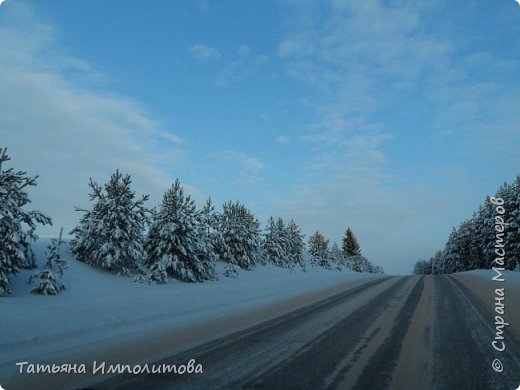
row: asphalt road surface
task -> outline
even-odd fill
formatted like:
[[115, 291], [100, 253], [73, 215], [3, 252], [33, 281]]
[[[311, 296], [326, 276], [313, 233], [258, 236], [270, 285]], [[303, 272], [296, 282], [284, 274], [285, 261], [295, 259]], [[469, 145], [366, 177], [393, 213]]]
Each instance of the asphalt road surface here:
[[[259, 389], [311, 389], [415, 389], [477, 390], [516, 389], [520, 384], [520, 323], [511, 323], [502, 334], [505, 350], [500, 352], [494, 349], [492, 344], [497, 332], [495, 321], [494, 290], [497, 286], [487, 283], [448, 276], [410, 276], [374, 279], [270, 320], [209, 342], [149, 364], [186, 364], [191, 358], [202, 367], [203, 373], [168, 374], [122, 374], [92, 385], [90, 389]], [[518, 317], [520, 298], [517, 288], [506, 290], [505, 319]], [[496, 372], [491, 365], [498, 358], [503, 366], [502, 372]]]

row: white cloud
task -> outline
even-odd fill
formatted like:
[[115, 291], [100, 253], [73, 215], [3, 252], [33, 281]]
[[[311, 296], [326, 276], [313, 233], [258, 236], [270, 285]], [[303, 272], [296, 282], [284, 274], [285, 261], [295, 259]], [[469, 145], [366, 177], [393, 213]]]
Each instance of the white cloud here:
[[315, 46], [309, 38], [311, 37], [303, 36], [298, 36], [291, 38], [287, 38], [280, 43], [278, 48], [278, 52], [281, 57], [296, 57], [312, 55], [315, 51]]
[[249, 55], [252, 51], [251, 48], [247, 45], [240, 45], [238, 49], [238, 55], [243, 56]]
[[291, 141], [291, 137], [283, 135], [282, 135], [275, 137], [275, 141], [278, 143], [287, 143]]
[[[129, 173], [133, 176], [137, 194], [148, 193], [156, 194], [155, 201], [165, 189], [166, 183], [173, 181], [168, 172], [160, 168], [160, 162], [156, 157], [160, 148], [167, 148], [159, 139], [166, 137], [175, 143], [180, 140], [177, 136], [163, 129], [160, 122], [148, 115], [145, 108], [139, 103], [122, 96], [115, 95], [95, 87], [95, 82], [87, 89], [80, 87], [83, 80], [92, 78], [99, 80], [98, 75], [87, 62], [63, 54], [58, 48], [52, 28], [42, 23], [30, 10], [14, 3], [5, 11], [12, 12], [9, 26], [0, 27], [0, 101], [0, 141], [8, 148], [13, 168], [27, 170], [30, 175], [40, 174], [38, 186], [30, 191], [34, 206], [53, 216], [55, 227], [45, 229], [53, 234], [62, 226], [69, 232], [80, 215], [74, 212], [74, 206], [88, 206], [88, 182], [90, 177], [99, 182], [105, 182], [116, 169]], [[180, 157], [176, 149], [168, 148], [173, 163]], [[68, 76], [72, 67], [80, 82]]]
[[217, 75], [214, 81], [214, 84], [219, 87], [226, 87], [235, 82], [243, 81], [248, 75], [248, 70], [245, 68], [243, 63], [239, 61], [233, 61], [224, 67]]
[[158, 135], [165, 139], [166, 139], [173, 143], [180, 144], [183, 142], [182, 138], [171, 132], [163, 131], [158, 134]]
[[260, 54], [262, 55], [257, 56], [257, 62], [260, 64], [265, 64], [269, 62], [270, 62], [270, 57], [264, 54]]
[[263, 162], [258, 158], [254, 158], [249, 156], [244, 153], [235, 151], [229, 151], [222, 153], [223, 157], [230, 161], [238, 163], [242, 167], [249, 172], [256, 174], [263, 170], [265, 166]]
[[[287, 8], [286, 33], [279, 43], [278, 54], [285, 63], [288, 74], [310, 86], [313, 92], [306, 107], [317, 119], [305, 128], [302, 139], [308, 142], [310, 152], [303, 176], [290, 195], [279, 198], [280, 212], [290, 212], [305, 225], [321, 229], [338, 239], [337, 234], [349, 225], [353, 226], [376, 260], [387, 261], [389, 271], [400, 270], [420, 257], [429, 257], [446, 242], [450, 227], [469, 215], [479, 204], [467, 201], [475, 198], [470, 189], [480, 188], [487, 171], [510, 180], [517, 172], [520, 161], [517, 151], [520, 133], [513, 130], [519, 119], [520, 89], [516, 75], [518, 55], [499, 57], [499, 49], [474, 36], [466, 21], [453, 26], [451, 20], [440, 20], [433, 15], [445, 14], [449, 11], [465, 12], [464, 5], [416, 2], [408, 5], [369, 0], [361, 2], [336, 1], [325, 5], [312, 2], [284, 1]], [[442, 147], [432, 161], [422, 161], [414, 140]], [[403, 123], [416, 126], [403, 132], [385, 122], [394, 110], [403, 110], [409, 114], [396, 113]], [[386, 150], [389, 144], [400, 161], [395, 172]], [[514, 41], [501, 29], [503, 43], [512, 46]], [[495, 14], [489, 24], [501, 22]], [[408, 158], [412, 167], [400, 166]], [[518, 31], [518, 27], [507, 27], [509, 32]], [[411, 112], [416, 108], [421, 110], [421, 114]]]
[[245, 45], [241, 45], [238, 50], [238, 57], [223, 67], [217, 74], [214, 81], [214, 85], [221, 87], [227, 87], [232, 84], [244, 81], [251, 78], [259, 73], [261, 69], [267, 65], [270, 61], [270, 59], [267, 55], [263, 54], [256, 56], [249, 55], [253, 52], [250, 47]]
[[225, 181], [230, 183], [236, 187], [238, 192], [243, 195], [246, 193], [250, 194], [250, 191], [256, 189], [258, 185], [264, 181], [263, 172], [265, 168], [264, 162], [259, 158], [250, 156], [242, 152], [234, 150], [228, 150], [224, 151], [208, 153], [207, 157], [211, 159], [218, 163], [225, 163], [217, 173], [220, 182]]
[[[447, 207], [444, 201], [449, 196], [434, 194], [423, 187], [420, 192], [414, 187], [422, 185], [391, 173], [385, 147], [399, 132], [379, 120], [378, 112], [394, 102], [396, 91], [410, 96], [424, 78], [429, 78], [431, 74], [443, 74], [454, 50], [453, 44], [448, 40], [423, 33], [421, 26], [421, 5], [401, 6], [387, 6], [378, 1], [360, 2], [333, 2], [320, 8], [320, 12], [315, 12], [316, 3], [308, 2], [289, 4], [286, 34], [278, 46], [278, 54], [285, 63], [288, 74], [302, 81], [312, 88], [314, 95], [309, 99], [306, 110], [312, 110], [316, 120], [305, 127], [302, 139], [308, 142], [309, 152], [303, 175], [291, 193], [278, 199], [279, 214], [294, 218], [308, 229], [307, 234], [319, 228], [334, 240], [339, 240], [347, 226], [351, 226], [368, 249], [368, 255], [391, 271], [400, 271], [425, 253], [432, 254], [442, 242], [429, 239], [426, 243], [416, 238], [427, 217], [431, 220], [428, 232], [440, 227], [450, 229], [440, 217], [446, 217], [462, 204], [459, 198]], [[435, 216], [424, 217], [424, 210], [436, 208]]]
[[190, 47], [189, 51], [199, 59], [204, 60], [214, 60], [220, 58], [220, 54], [218, 50], [217, 49], [200, 44], [197, 44]]

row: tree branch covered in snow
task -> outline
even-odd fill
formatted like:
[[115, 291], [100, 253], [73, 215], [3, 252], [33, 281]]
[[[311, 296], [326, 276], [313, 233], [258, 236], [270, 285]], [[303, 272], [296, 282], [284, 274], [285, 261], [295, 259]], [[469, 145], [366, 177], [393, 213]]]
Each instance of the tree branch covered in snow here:
[[150, 210], [144, 205], [150, 196], [144, 195], [139, 199], [135, 200], [135, 194], [130, 187], [132, 181], [130, 175], [123, 175], [117, 170], [103, 187], [91, 179], [89, 185], [92, 191], [89, 195], [90, 199], [94, 203], [91, 210], [85, 212], [78, 225], [71, 232], [75, 236], [71, 243], [72, 251], [78, 260], [116, 272], [128, 273], [130, 269], [134, 269], [145, 260], [146, 256], [144, 248], [144, 230], [149, 220]]
[[8, 275], [17, 273], [20, 268], [35, 268], [34, 254], [31, 249], [31, 243], [37, 238], [35, 231], [37, 224], [51, 224], [51, 218], [38, 211], [28, 211], [23, 208], [31, 202], [25, 187], [38, 185], [36, 180], [39, 176], [28, 177], [26, 171], [16, 171], [12, 168], [4, 169], [5, 163], [10, 160], [6, 148], [0, 148], [0, 272], [0, 295], [10, 294]]

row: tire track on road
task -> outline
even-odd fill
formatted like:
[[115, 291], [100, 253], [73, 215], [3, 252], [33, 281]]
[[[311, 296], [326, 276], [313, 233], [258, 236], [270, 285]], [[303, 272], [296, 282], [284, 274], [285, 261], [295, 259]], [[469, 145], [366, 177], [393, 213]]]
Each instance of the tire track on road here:
[[344, 374], [352, 370], [360, 370], [358, 366], [364, 366], [363, 359], [366, 351], [382, 331], [379, 322], [375, 328], [371, 326], [389, 309], [400, 292], [403, 300], [413, 284], [410, 277], [403, 277], [391, 287], [351, 314], [341, 316], [337, 324], [314, 340], [288, 359], [275, 371], [254, 381], [250, 381], [247, 388], [264, 389], [307, 389], [312, 390], [328, 388], [350, 388], [350, 384], [341, 383]]
[[491, 366], [493, 356], [498, 354], [491, 347], [491, 342], [494, 338], [494, 318], [483, 315], [470, 299], [468, 292], [450, 276], [436, 276], [436, 293], [437, 297], [436, 308], [436, 335], [434, 353], [435, 366], [434, 371], [434, 388], [438, 390], [464, 389], [473, 390], [514, 389], [518, 386], [520, 363], [519, 350], [514, 351], [507, 351], [507, 359], [514, 365], [506, 372], [498, 373], [494, 372]]
[[424, 279], [422, 276], [417, 282], [410, 294], [409, 294], [392, 326], [392, 330], [383, 343], [378, 349], [365, 367], [358, 380], [352, 388], [357, 390], [370, 389], [381, 389], [388, 388], [392, 380], [392, 376], [396, 367], [401, 351], [403, 341], [406, 336], [411, 323], [412, 318], [423, 291], [424, 285]]
[[356, 312], [359, 305], [358, 298], [368, 296], [371, 303], [373, 296], [390, 295], [389, 291], [404, 283], [404, 279], [392, 278], [383, 278], [371, 281], [274, 319], [222, 338], [174, 356], [164, 359], [157, 363], [185, 362], [193, 358], [204, 365], [204, 374], [196, 376], [144, 375], [137, 378], [126, 375], [118, 376], [109, 381], [99, 384], [96, 388], [122, 389], [127, 388], [156, 389], [198, 389], [218, 389], [249, 388], [251, 378], [258, 377], [295, 353], [303, 348], [338, 321], [337, 311], [339, 306], [348, 312]]

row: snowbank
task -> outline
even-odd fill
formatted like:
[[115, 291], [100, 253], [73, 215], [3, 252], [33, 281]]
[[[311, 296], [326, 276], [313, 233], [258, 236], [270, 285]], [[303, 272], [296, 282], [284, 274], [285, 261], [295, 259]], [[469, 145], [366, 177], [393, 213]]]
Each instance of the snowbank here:
[[[56, 296], [42, 296], [32, 295], [27, 280], [33, 271], [23, 271], [11, 279], [12, 296], [0, 298], [0, 306], [3, 316], [0, 326], [0, 374], [13, 371], [14, 363], [38, 358], [42, 359], [53, 353], [123, 336], [145, 334], [200, 324], [237, 313], [247, 309], [258, 308], [293, 297], [349, 281], [362, 280], [379, 276], [355, 273], [345, 269], [341, 272], [312, 268], [307, 272], [296, 270], [292, 272], [272, 266], [259, 266], [253, 271], [241, 271], [238, 278], [231, 279], [221, 276], [219, 281], [192, 284], [173, 281], [165, 285], [151, 285], [132, 282], [131, 278], [109, 274], [74, 260], [66, 244], [62, 251], [69, 266], [64, 277], [67, 290]], [[45, 248], [50, 239], [40, 239], [35, 246], [38, 264], [43, 264]], [[218, 264], [218, 272], [222, 276], [223, 264]]]

